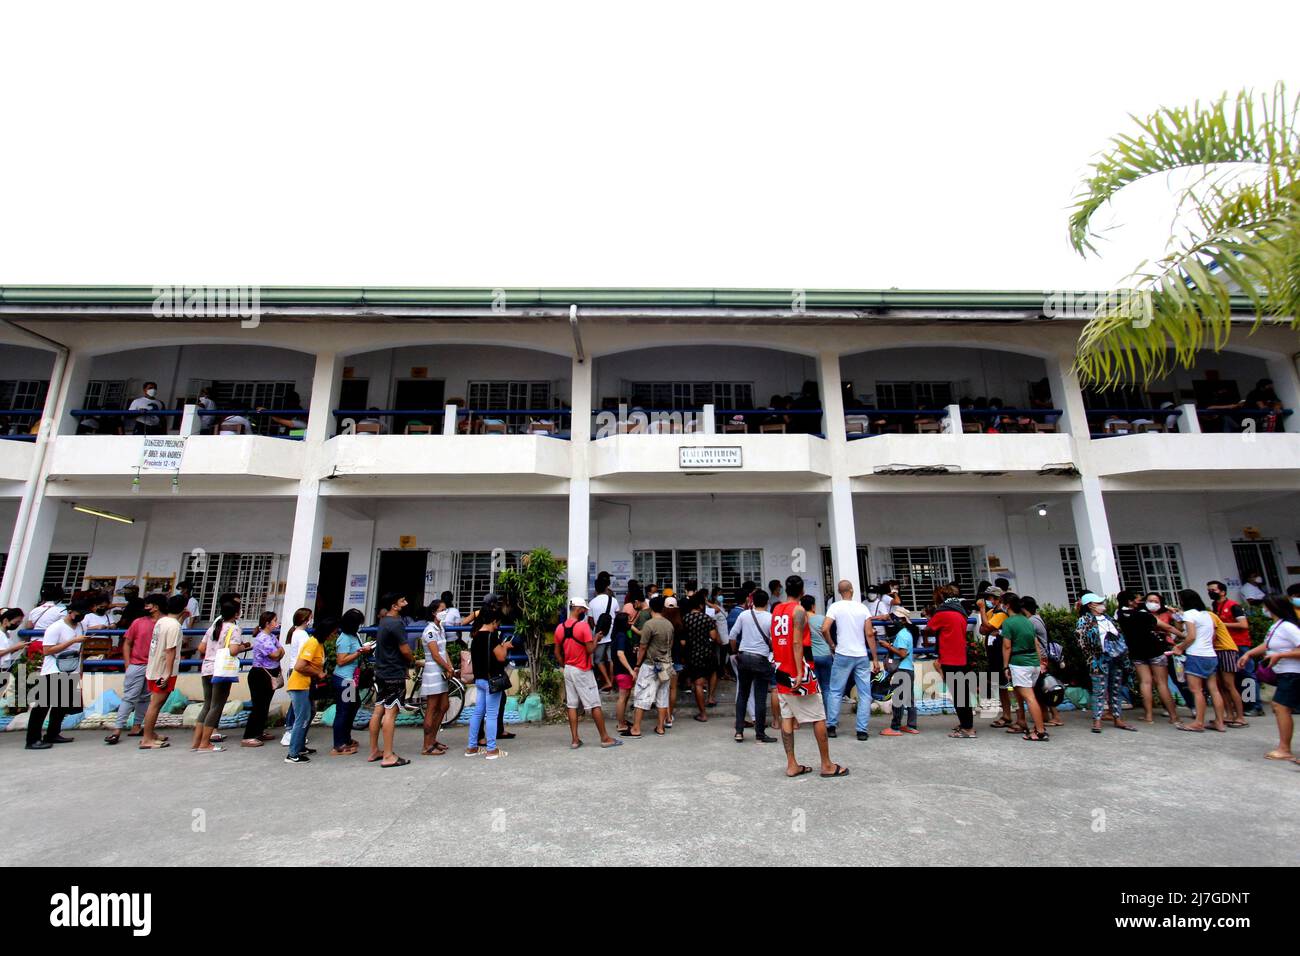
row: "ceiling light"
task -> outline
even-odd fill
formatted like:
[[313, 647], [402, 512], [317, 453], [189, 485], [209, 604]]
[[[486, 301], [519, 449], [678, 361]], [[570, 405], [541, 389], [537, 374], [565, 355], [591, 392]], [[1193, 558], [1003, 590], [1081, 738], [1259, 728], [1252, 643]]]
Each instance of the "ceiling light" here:
[[71, 508], [75, 511], [96, 517], [128, 524], [134, 524], [134, 518], [74, 503]]

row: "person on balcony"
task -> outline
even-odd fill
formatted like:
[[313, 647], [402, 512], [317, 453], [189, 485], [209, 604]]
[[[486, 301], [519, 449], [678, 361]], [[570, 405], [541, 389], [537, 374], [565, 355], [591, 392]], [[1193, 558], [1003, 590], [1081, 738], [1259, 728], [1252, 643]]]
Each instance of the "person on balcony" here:
[[[283, 404], [283, 414], [270, 414], [268, 432], [282, 437], [299, 432], [307, 427], [307, 413], [302, 407], [301, 399], [296, 391], [291, 391], [286, 394]], [[265, 413], [266, 409], [259, 406], [258, 413]]]
[[146, 413], [134, 416], [133, 433], [137, 435], [153, 435], [166, 434], [167, 429], [163, 424], [160, 416], [150, 413], [162, 410], [164, 405], [157, 397], [158, 391], [156, 382], [145, 382], [141, 394], [132, 401], [128, 410]]

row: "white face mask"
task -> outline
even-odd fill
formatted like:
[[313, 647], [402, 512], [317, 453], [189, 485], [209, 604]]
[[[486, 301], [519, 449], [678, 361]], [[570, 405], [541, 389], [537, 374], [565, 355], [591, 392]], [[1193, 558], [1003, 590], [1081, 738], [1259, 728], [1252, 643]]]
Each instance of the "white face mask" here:
[[1145, 606], [1147, 610], [1153, 613], [1160, 611], [1161, 606], [1159, 603], [1153, 602], [1146, 602]]
[[152, 398], [156, 396], [156, 389], [149, 388], [151, 389], [146, 389], [145, 395]]
[[866, 595], [868, 599], [873, 601], [878, 598], [878, 593], [869, 591]]

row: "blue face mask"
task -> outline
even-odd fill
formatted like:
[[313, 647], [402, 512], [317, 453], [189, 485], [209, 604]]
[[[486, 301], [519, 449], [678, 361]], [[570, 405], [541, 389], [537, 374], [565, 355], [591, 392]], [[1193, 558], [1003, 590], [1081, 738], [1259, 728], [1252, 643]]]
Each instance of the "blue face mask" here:
[[1300, 608], [1300, 597], [1291, 597], [1291, 603], [1296, 607]]

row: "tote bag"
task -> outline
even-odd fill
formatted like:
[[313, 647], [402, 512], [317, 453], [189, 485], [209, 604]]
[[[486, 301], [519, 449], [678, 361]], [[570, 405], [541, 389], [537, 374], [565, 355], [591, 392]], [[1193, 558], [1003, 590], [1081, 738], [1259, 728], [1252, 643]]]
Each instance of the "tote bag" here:
[[240, 671], [240, 663], [239, 658], [231, 654], [229, 648], [231, 639], [237, 628], [233, 625], [225, 625], [223, 629], [223, 640], [217, 650], [211, 679], [213, 683], [222, 682], [238, 682]]

